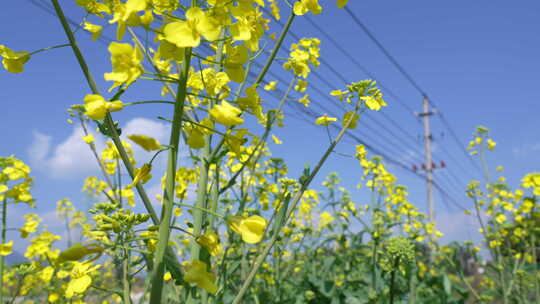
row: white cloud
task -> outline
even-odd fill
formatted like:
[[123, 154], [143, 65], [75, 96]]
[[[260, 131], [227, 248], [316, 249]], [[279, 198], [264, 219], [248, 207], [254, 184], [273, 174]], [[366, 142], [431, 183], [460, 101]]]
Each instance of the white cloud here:
[[[83, 128], [79, 126], [74, 128], [69, 136], [63, 141], [55, 146], [51, 146], [52, 136], [44, 134], [38, 132], [34, 132], [34, 138], [30, 147], [27, 151], [30, 157], [33, 167], [45, 171], [50, 177], [58, 179], [70, 178], [78, 175], [90, 173], [96, 171], [97, 166], [95, 158], [87, 145], [82, 139], [84, 135]], [[96, 144], [99, 148], [103, 146], [103, 141], [96, 137]]]
[[[85, 135], [81, 126], [74, 127], [70, 135], [65, 139], [56, 145], [51, 146], [52, 136], [38, 132], [34, 132], [33, 142], [27, 150], [33, 167], [42, 170], [52, 178], [59, 179], [64, 179], [93, 174], [97, 174], [98, 168], [96, 160], [91, 150], [88, 146], [81, 138]], [[126, 141], [126, 136], [130, 134], [139, 134], [151, 136], [163, 142], [168, 134], [168, 126], [162, 123], [153, 121], [145, 118], [134, 118], [126, 123], [123, 129], [122, 139]], [[133, 149], [135, 154], [135, 158], [141, 162], [147, 161], [151, 156], [141, 148], [133, 144]], [[98, 151], [98, 155], [105, 145], [106, 139], [102, 136], [90, 131], [94, 135], [96, 147]]]
[[521, 158], [533, 153], [537, 153], [540, 152], [540, 142], [535, 144], [523, 145], [518, 147], [514, 147], [512, 150], [514, 157], [519, 158]]
[[41, 133], [37, 131], [33, 131], [33, 141], [30, 147], [27, 152], [30, 158], [31, 164], [36, 164], [42, 161], [47, 155], [49, 153], [50, 147], [51, 136], [46, 135]]

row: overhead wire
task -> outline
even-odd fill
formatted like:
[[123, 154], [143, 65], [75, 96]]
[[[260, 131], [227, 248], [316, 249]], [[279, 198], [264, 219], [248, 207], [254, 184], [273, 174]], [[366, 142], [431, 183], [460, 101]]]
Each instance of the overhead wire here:
[[[372, 41], [381, 51], [387, 58], [410, 83], [421, 95], [426, 97], [428, 96], [425, 90], [423, 90], [415, 79], [405, 69], [397, 60], [384, 46], [367, 27], [364, 23], [361, 22], [354, 12], [352, 12], [350, 8], [346, 6], [344, 9], [349, 15], [352, 19]], [[439, 116], [445, 127], [450, 133], [452, 137], [455, 142], [460, 148], [466, 157], [477, 170], [481, 171], [479, 166], [472, 158], [467, 152], [463, 143], [459, 139], [455, 132], [440, 110], [435, 104], [431, 98], [428, 98], [428, 100], [433, 107], [439, 110]]]
[[[380, 128], [388, 133], [403, 145], [407, 146], [410, 150], [415, 151], [415, 155], [421, 155], [421, 151], [419, 154], [419, 149], [416, 145], [405, 142], [403, 138], [399, 136], [389, 129], [386, 124], [380, 122], [369, 114], [367, 114], [366, 117], [377, 124]], [[339, 79], [345, 84], [350, 82], [329, 63], [324, 58], [320, 58], [321, 65], [327, 68]], [[382, 117], [389, 121], [391, 125], [401, 132], [403, 132], [407, 138], [412, 139], [413, 144], [415, 140], [414, 136], [404, 131], [402, 127], [385, 113], [382, 115]], [[331, 89], [335, 89], [335, 87], [330, 83], [326, 77], [323, 77], [316, 71], [311, 72], [316, 78], [320, 80]], [[321, 91], [318, 87], [313, 87], [311, 88], [322, 97], [336, 104], [336, 101], [326, 94]], [[278, 20], [267, 10], [263, 8], [262, 11], [269, 15], [281, 28], [285, 25], [279, 20]], [[359, 69], [368, 75], [368, 77], [374, 78], [372, 73], [371, 73], [360, 65], [356, 60], [355, 62], [360, 66]], [[300, 40], [300, 37], [293, 31], [288, 31], [291, 37], [296, 40]], [[352, 58], [345, 50], [343, 50], [348, 56]], [[331, 42], [336, 44], [335, 40], [332, 39]], [[392, 93], [394, 97], [399, 99], [396, 95]], [[324, 33], [325, 37], [330, 35]], [[380, 81], [377, 82], [380, 86]], [[386, 86], [387, 91], [389, 90]]]

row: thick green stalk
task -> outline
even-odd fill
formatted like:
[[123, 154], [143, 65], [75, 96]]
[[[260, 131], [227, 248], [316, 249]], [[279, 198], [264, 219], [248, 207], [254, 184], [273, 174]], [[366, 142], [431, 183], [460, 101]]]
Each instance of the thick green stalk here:
[[170, 232], [170, 224], [173, 210], [174, 198], [175, 178], [180, 139], [182, 128], [182, 121], [184, 114], [184, 106], [187, 94], [187, 83], [191, 58], [191, 50], [189, 47], [186, 51], [181, 73], [179, 80], [175, 105], [169, 146], [170, 146], [168, 158], [167, 171], [165, 181], [165, 189], [163, 197], [163, 204], [159, 229], [159, 237], [154, 260], [154, 270], [152, 274], [152, 286], [150, 298], [150, 303], [155, 304], [161, 303], [162, 292], [163, 288], [163, 279], [165, 267], [165, 252], [168, 247]]
[[[2, 220], [1, 235], [1, 239], [0, 244], [5, 244], [6, 240], [7, 222], [6, 224], [7, 214], [7, 201], [4, 197], [4, 199], [2, 203]], [[0, 256], [0, 304], [4, 304], [4, 284], [3, 280], [4, 272], [5, 260], [5, 256]]]
[[409, 294], [408, 299], [409, 297], [408, 304], [415, 304], [416, 302], [416, 280], [417, 280], [416, 276], [417, 276], [416, 272], [416, 268], [413, 268], [413, 269], [409, 282]]
[[129, 260], [130, 254], [128, 250], [124, 249], [124, 257], [122, 273], [123, 274], [122, 278], [123, 284], [123, 303], [126, 304], [130, 304], [132, 303], [131, 298], [131, 283], [129, 277]]
[[[67, 235], [67, 245], [69, 249], [72, 245], [71, 231], [69, 223], [69, 220], [67, 212], [64, 214], [65, 218], [65, 223]], [[2, 303], [1, 301], [0, 303]]]
[[[346, 122], [337, 136], [325, 152], [311, 173], [303, 182], [293, 200], [293, 204], [289, 208], [283, 223], [285, 225], [292, 215], [304, 193], [307, 189], [314, 178], [318, 173], [320, 169], [327, 159], [331, 154], [336, 146], [342, 139], [353, 120], [351, 115], [350, 120]], [[280, 229], [276, 229], [267, 245], [266, 246], [256, 259], [247, 277], [243, 283], [238, 293], [231, 304], [237, 304], [241, 303], [243, 297], [247, 291], [256, 274], [274, 245], [278, 238]], [[356, 113], [358, 110], [358, 104], [355, 111]]]
[[[91, 90], [95, 94], [100, 94], [99, 90], [91, 74], [84, 58], [79, 48], [73, 33], [70, 28], [66, 18], [59, 4], [58, 0], [51, 0], [53, 4], [56, 13], [60, 21], [64, 31], [70, 43], [72, 49], [85, 76], [85, 78]], [[131, 178], [135, 178], [134, 169], [129, 160], [129, 158], [116, 131], [113, 120], [109, 112], [105, 118], [105, 123], [111, 131], [111, 137], [128, 172]], [[137, 191], [154, 224], [160, 223], [159, 219], [144, 189], [139, 182], [136, 186]], [[170, 260], [173, 268], [179, 270], [180, 266], [176, 258], [171, 258], [175, 255], [170, 247], [167, 250], [167, 256], [171, 256]], [[178, 280], [182, 278], [174, 278]]]
[[219, 197], [219, 169], [220, 171], [219, 163], [217, 163], [215, 167], [214, 174], [213, 178], [214, 178], [210, 192], [209, 204], [209, 208], [211, 212], [209, 212], [210, 215], [214, 215], [209, 217], [209, 227], [214, 230], [216, 230], [214, 226], [215, 218], [217, 214], [217, 210]]
[[390, 287], [390, 304], [394, 304], [394, 297], [395, 275], [398, 270], [399, 264], [399, 258], [396, 258], [391, 274]]
[[[531, 245], [533, 258], [534, 264], [533, 270], [535, 274], [538, 274], [538, 266], [537, 251], [535, 233], [534, 231], [531, 235], [531, 240], [532, 238]], [[539, 280], [534, 280], [535, 292], [535, 301], [540, 304], [540, 284]]]
[[[203, 154], [201, 158], [202, 160], [199, 169], [199, 177], [197, 188], [197, 194], [193, 212], [193, 234], [197, 236], [201, 233], [204, 220], [205, 214], [202, 210], [207, 209], [207, 202], [208, 174], [209, 166], [210, 144], [209, 137], [207, 134], [205, 137], [205, 145], [203, 148]], [[191, 242], [191, 260], [198, 260], [200, 256], [200, 245], [196, 242]]]

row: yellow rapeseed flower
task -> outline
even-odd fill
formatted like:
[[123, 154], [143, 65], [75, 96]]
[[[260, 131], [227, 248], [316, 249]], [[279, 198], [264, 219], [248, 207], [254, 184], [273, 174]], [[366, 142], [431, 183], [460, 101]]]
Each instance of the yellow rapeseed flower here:
[[324, 114], [316, 119], [315, 124], [320, 125], [328, 126], [329, 125], [333, 122], [337, 121], [337, 118], [326, 116], [328, 115]]
[[219, 237], [216, 232], [212, 231], [214, 230], [208, 229], [203, 235], [199, 236], [196, 240], [197, 243], [202, 246], [205, 247], [212, 256], [216, 256], [220, 254], [222, 250], [221, 246], [219, 242]]
[[237, 116], [241, 113], [241, 110], [228, 103], [227, 101], [222, 101], [221, 105], [215, 105], [209, 112], [212, 117], [218, 122], [223, 125], [228, 126], [232, 126], [241, 124], [245, 121], [240, 117]]
[[102, 32], [103, 28], [102, 26], [93, 24], [89, 22], [84, 22], [84, 29], [92, 34], [92, 40], [95, 40], [99, 38]]
[[150, 173], [152, 168], [151, 164], [146, 163], [140, 168], [135, 169], [135, 176], [132, 183], [127, 186], [127, 188], [131, 188], [136, 186], [139, 182], [143, 184], [147, 182], [151, 177]]
[[326, 227], [332, 223], [335, 219], [329, 212], [322, 212], [320, 215], [320, 219], [319, 226], [322, 228]]
[[305, 14], [309, 11], [313, 14], [320, 14], [322, 11], [322, 7], [319, 5], [318, 0], [299, 0], [301, 1], [297, 1], [294, 5], [294, 12], [295, 14], [300, 16]]
[[74, 266], [70, 273], [70, 280], [65, 291], [65, 298], [70, 299], [75, 295], [84, 293], [91, 284], [92, 282], [92, 278], [89, 273], [99, 268], [100, 264], [92, 267], [92, 264], [87, 262], [83, 263], [75, 262]]
[[194, 284], [212, 294], [215, 294], [219, 288], [215, 285], [216, 276], [212, 273], [207, 271], [207, 264], [201, 261], [197, 260], [193, 260], [185, 266], [185, 270], [184, 279], [187, 283]]
[[100, 120], [104, 118], [108, 112], [120, 111], [123, 107], [123, 103], [118, 100], [111, 102], [107, 102], [101, 95], [93, 94], [87, 94], [84, 99], [84, 104], [85, 112], [84, 114], [91, 118], [95, 120]]
[[378, 111], [382, 108], [381, 107], [387, 106], [387, 105], [383, 99], [379, 97], [373, 96], [363, 96], [359, 98], [363, 100], [364, 100], [366, 104], [366, 106], [371, 110]]
[[92, 134], [87, 134], [89, 135], [86, 135], [82, 137], [83, 141], [87, 143], [88, 144], [92, 143], [93, 141], [94, 143], [94, 138]]
[[264, 90], [268, 91], [272, 91], [276, 90], [277, 84], [279, 82], [275, 81], [271, 81], [264, 86]]
[[1, 244], [0, 245], [0, 256], [6, 256], [11, 254], [12, 252], [13, 240], [12, 240], [7, 243]]
[[488, 150], [493, 151], [496, 145], [496, 142], [491, 139], [489, 139], [486, 141]]
[[0, 45], [0, 57], [3, 57], [2, 64], [6, 70], [12, 73], [22, 73], [24, 70], [24, 65], [30, 58], [30, 53], [25, 51], [17, 52], [10, 49], [3, 45]]
[[163, 29], [164, 39], [180, 48], [187, 47], [195, 47], [199, 46], [202, 36], [208, 40], [211, 41], [218, 39], [221, 31], [221, 26], [218, 19], [206, 15], [204, 11], [197, 7], [191, 7], [186, 13], [186, 21], [177, 21], [167, 24]]
[[254, 244], [259, 242], [262, 240], [263, 236], [267, 223], [266, 219], [256, 215], [248, 217], [238, 216], [228, 216], [227, 221], [229, 226], [232, 230], [241, 235], [243, 241], [247, 243]]
[[339, 8], [343, 8], [346, 4], [347, 6], [348, 0], [337, 0], [337, 7]]
[[106, 81], [114, 81], [113, 85], [109, 90], [109, 91], [118, 86], [124, 84], [128, 86], [134, 82], [142, 73], [144, 71], [141, 63], [143, 59], [143, 55], [139, 49], [127, 43], [121, 43], [113, 42], [109, 45], [108, 49], [111, 54], [112, 72], [103, 74]]
[[346, 112], [343, 117], [342, 122], [342, 123], [344, 126], [348, 124], [348, 128], [350, 129], [354, 129], [356, 128], [358, 124], [358, 120], [360, 117], [357, 113], [353, 112]]
[[505, 215], [501, 213], [502, 214], [497, 215], [495, 218], [495, 219], [497, 223], [502, 224], [506, 221], [506, 217]]

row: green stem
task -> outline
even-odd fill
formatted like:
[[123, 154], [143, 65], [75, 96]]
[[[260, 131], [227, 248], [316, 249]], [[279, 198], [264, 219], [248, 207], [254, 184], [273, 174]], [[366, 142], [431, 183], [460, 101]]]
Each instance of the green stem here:
[[394, 304], [394, 291], [395, 279], [395, 275], [398, 269], [399, 265], [399, 258], [400, 257], [396, 258], [395, 263], [394, 263], [391, 275], [390, 286], [390, 304]]
[[[535, 232], [534, 231], [531, 235], [532, 243], [531, 245], [533, 258], [533, 263], [534, 265], [533, 270], [535, 274], [538, 274], [537, 249], [535, 234]], [[535, 293], [535, 301], [540, 302], [540, 290], [539, 285], [540, 287], [539, 281], [537, 278], [535, 281], [534, 279]]]
[[[1, 242], [0, 244], [5, 244], [6, 240], [7, 216], [7, 201], [5, 197], [2, 203], [2, 217], [1, 238]], [[4, 275], [5, 257], [6, 256], [0, 256], [0, 304], [4, 304], [4, 284], [3, 279]]]
[[177, 90], [176, 102], [174, 108], [173, 122], [172, 127], [169, 145], [170, 146], [165, 184], [165, 189], [163, 197], [163, 205], [159, 230], [159, 237], [154, 260], [154, 270], [152, 274], [152, 287], [150, 297], [150, 303], [157, 304], [162, 302], [163, 279], [165, 267], [164, 260], [165, 252], [168, 246], [170, 234], [170, 225], [172, 214], [174, 201], [175, 179], [180, 139], [182, 127], [182, 119], [184, 115], [184, 106], [187, 94], [187, 83], [191, 58], [191, 50], [189, 47], [186, 51]]
[[[66, 18], [59, 4], [58, 0], [52, 0], [54, 8], [72, 48], [87, 82], [92, 92], [96, 94], [100, 95], [99, 90], [91, 74], [84, 58], [78, 46], [75, 38], [70, 28]], [[133, 167], [130, 162], [127, 154], [117, 133], [110, 113], [106, 113], [105, 122], [111, 131], [112, 139], [129, 174], [132, 179], [135, 177]], [[137, 191], [154, 224], [160, 223], [159, 219], [142, 185], [140, 183], [136, 185]], [[173, 273], [179, 273], [180, 266], [176, 258], [174, 258], [174, 253], [170, 247], [167, 248], [167, 256], [171, 257], [169, 260], [172, 268], [176, 271]], [[183, 279], [180, 277], [175, 277], [175, 279], [179, 280]], [[119, 93], [124, 91], [122, 89]]]
[[141, 101], [126, 103], [124, 103], [124, 106], [128, 106], [142, 104], [174, 104], [176, 103], [172, 101], [160, 100], [151, 100], [149, 101]]
[[73, 51], [75, 55], [82, 70], [86, 80], [91, 89], [94, 94], [99, 94], [100, 96], [99, 90], [92, 76], [80, 49], [78, 45], [71, 29], [58, 1], [59, 0], [52, 0], [53, 5], [56, 13], [61, 23], [65, 33], [67, 36]]
[[[218, 214], [217, 211], [219, 196], [219, 174], [220, 170], [219, 163], [217, 163], [214, 172], [214, 180], [211, 187], [210, 194], [209, 205], [210, 203], [210, 211], [209, 213], [224, 219], [224, 217]], [[209, 222], [209, 226], [210, 228], [215, 230], [214, 225], [215, 219], [214, 217], [210, 217]]]
[[208, 213], [220, 218], [222, 219], [226, 218], [224, 216], [210, 209], [200, 207], [195, 205], [191, 205], [180, 203], [174, 203], [174, 205], [190, 208], [199, 210], [200, 211]]
[[31, 56], [41, 52], [53, 49], [65, 47], [70, 46], [70, 44], [62, 44], [60, 45], [59, 45], [43, 48], [30, 53], [29, 55]]
[[129, 277], [129, 259], [130, 255], [128, 250], [124, 249], [124, 254], [123, 269], [123, 274], [122, 278], [123, 284], [123, 303], [126, 304], [130, 304], [132, 303], [130, 295], [131, 295], [131, 283]]
[[[206, 141], [202, 152], [201, 163], [199, 167], [199, 178], [197, 186], [197, 195], [195, 204], [191, 206], [194, 210], [193, 215], [193, 235], [200, 235], [203, 229], [203, 225], [205, 218], [205, 211], [207, 210], [207, 199], [208, 177], [209, 166], [210, 146], [210, 137], [205, 134], [204, 140]], [[196, 242], [191, 242], [190, 246], [191, 260], [201, 260], [201, 246]], [[193, 289], [189, 296], [187, 303], [195, 303], [195, 292]], [[204, 299], [206, 296], [206, 292], [202, 291], [201, 294]]]
[[280, 49], [283, 42], [285, 38], [296, 15], [292, 11], [285, 25], [280, 34], [280, 36], [277, 41], [275, 46], [272, 51], [265, 65], [257, 77], [255, 82], [255, 86], [258, 86], [263, 81], [266, 74], [274, 61], [275, 58]]
[[459, 276], [461, 280], [467, 287], [478, 301], [482, 300], [480, 298], [480, 297], [473, 287], [470, 284], [467, 280], [463, 272], [463, 270], [461, 267], [457, 267], [455, 263], [445, 254], [443, 254], [443, 256], [448, 263], [455, 269]]
[[[65, 219], [65, 223], [67, 234], [67, 242], [68, 248], [72, 246], [71, 229], [70, 230], [69, 220], [67, 212], [64, 215]], [[0, 303], [2, 303], [1, 301]]]

